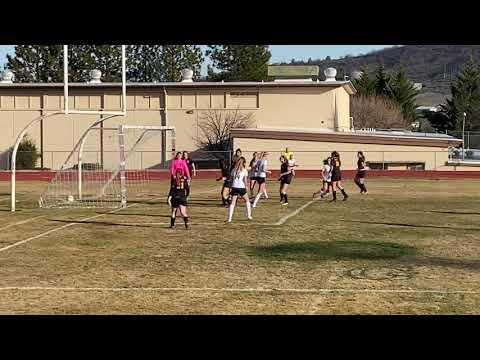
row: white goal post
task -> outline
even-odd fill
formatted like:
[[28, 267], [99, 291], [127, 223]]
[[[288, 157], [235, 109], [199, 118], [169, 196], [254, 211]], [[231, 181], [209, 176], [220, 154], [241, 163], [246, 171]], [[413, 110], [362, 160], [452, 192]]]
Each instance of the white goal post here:
[[80, 114], [95, 115], [99, 114], [125, 116], [127, 111], [126, 109], [127, 105], [126, 96], [126, 45], [121, 45], [121, 62], [122, 84], [122, 96], [121, 94], [122, 110], [120, 111], [100, 111], [78, 110], [69, 108], [69, 84], [68, 73], [68, 45], [63, 45], [64, 65], [64, 110], [65, 114]]
[[[122, 108], [121, 111], [104, 111], [103, 109], [95, 110], [83, 110], [71, 109], [69, 105], [69, 74], [68, 51], [68, 45], [63, 45], [63, 56], [64, 76], [63, 80], [64, 94], [64, 108], [57, 112], [42, 115], [34, 119], [24, 127], [17, 137], [12, 149], [10, 160], [11, 167], [10, 190], [11, 204], [10, 208], [12, 212], [16, 212], [16, 162], [18, 147], [25, 136], [27, 131], [44, 119], [61, 115], [75, 114], [96, 115], [107, 115], [108, 118], [116, 116], [126, 116], [127, 111], [126, 90], [126, 45], [121, 45], [121, 76], [122, 80], [121, 85], [122, 90], [121, 95]], [[105, 117], [102, 121], [106, 120]]]
[[[39, 199], [39, 205], [43, 208], [115, 208], [126, 207], [128, 201], [147, 201], [153, 196], [158, 197], [159, 189], [156, 185], [159, 178], [157, 169], [163, 169], [162, 156], [161, 152], [175, 151], [175, 128], [167, 126], [141, 125], [119, 125], [118, 128], [106, 128], [114, 132], [116, 140], [116, 151], [108, 150], [105, 160], [100, 163], [86, 149], [94, 149], [98, 144], [98, 139], [93, 136], [88, 136], [92, 130], [99, 130], [93, 126], [86, 131], [69, 156]], [[162, 144], [166, 131], [171, 144], [168, 151], [166, 144]]]

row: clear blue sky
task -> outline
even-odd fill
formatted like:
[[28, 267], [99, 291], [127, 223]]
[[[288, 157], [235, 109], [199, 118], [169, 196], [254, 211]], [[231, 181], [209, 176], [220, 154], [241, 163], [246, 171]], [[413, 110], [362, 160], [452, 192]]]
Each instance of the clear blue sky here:
[[[270, 48], [272, 54], [271, 63], [274, 63], [284, 61], [288, 62], [293, 58], [297, 60], [307, 60], [310, 56], [312, 59], [323, 58], [329, 55], [332, 59], [347, 55], [358, 55], [367, 53], [374, 50], [378, 50], [392, 45], [272, 45]], [[0, 45], [0, 67], [2, 67], [6, 61], [6, 53], [13, 53], [14, 45]], [[206, 68], [206, 63], [204, 67], [204, 73]]]

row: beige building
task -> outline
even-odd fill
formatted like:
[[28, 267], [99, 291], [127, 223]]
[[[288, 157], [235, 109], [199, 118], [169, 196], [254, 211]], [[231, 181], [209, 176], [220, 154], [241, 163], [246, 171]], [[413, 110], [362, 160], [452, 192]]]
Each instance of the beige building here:
[[[373, 168], [378, 163], [388, 164], [389, 168], [416, 166], [427, 169], [437, 169], [445, 166], [448, 160], [448, 147], [458, 145], [459, 141], [450, 137], [436, 138], [353, 132], [350, 114], [350, 96], [355, 94], [355, 89], [349, 81], [307, 81], [299, 79], [290, 81], [217, 83], [207, 82], [151, 83], [127, 83], [127, 116], [110, 118], [104, 122], [103, 127], [91, 135], [86, 150], [90, 156], [83, 162], [102, 163], [115, 163], [118, 158], [118, 137], [114, 130], [119, 124], [160, 125], [174, 126], [176, 130], [176, 150], [198, 151], [197, 139], [202, 135], [198, 125], [207, 112], [221, 113], [236, 111], [252, 114], [254, 125], [249, 129], [232, 131], [234, 148], [240, 147], [247, 154], [260, 149], [279, 153], [288, 145], [296, 154], [297, 162], [306, 169], [318, 169], [327, 153], [335, 149], [344, 155], [345, 168], [353, 168], [355, 164], [354, 154], [358, 150], [364, 150]], [[0, 148], [2, 169], [8, 168], [8, 151], [23, 128], [36, 117], [61, 110], [63, 106], [63, 83], [40, 84], [0, 83]], [[58, 169], [88, 127], [98, 119], [98, 115], [69, 114], [50, 117], [38, 123], [27, 133], [35, 142], [42, 156], [36, 166], [53, 169]], [[115, 83], [70, 83], [70, 106], [78, 110], [121, 110], [121, 86]], [[165, 166], [170, 153], [168, 136], [140, 149], [144, 152], [141, 156], [142, 167]]]

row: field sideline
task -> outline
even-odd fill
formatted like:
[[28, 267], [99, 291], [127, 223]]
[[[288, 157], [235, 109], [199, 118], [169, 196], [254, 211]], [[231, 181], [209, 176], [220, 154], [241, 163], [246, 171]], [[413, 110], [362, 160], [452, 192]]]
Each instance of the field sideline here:
[[288, 206], [281, 207], [278, 202], [278, 182], [268, 182], [270, 199], [259, 203], [253, 214], [253, 222], [246, 221], [243, 204], [236, 208], [233, 224], [225, 225], [226, 209], [219, 205], [219, 183], [211, 179], [194, 180], [190, 202], [191, 230], [187, 231], [180, 220], [175, 230], [169, 229], [169, 210], [165, 200], [168, 182], [158, 181], [151, 187], [152, 197], [148, 202], [133, 203], [126, 209], [112, 211], [95, 209], [51, 210], [38, 209], [35, 202], [47, 183], [19, 181], [18, 186], [18, 213], [9, 213], [9, 183], [0, 181], [0, 314], [476, 314], [480, 313], [480, 220], [477, 180], [431, 180], [370, 178], [366, 180], [370, 194], [361, 197], [350, 179], [344, 184], [351, 196], [347, 202], [312, 201], [311, 195], [318, 187], [318, 180], [296, 179], [291, 187]]

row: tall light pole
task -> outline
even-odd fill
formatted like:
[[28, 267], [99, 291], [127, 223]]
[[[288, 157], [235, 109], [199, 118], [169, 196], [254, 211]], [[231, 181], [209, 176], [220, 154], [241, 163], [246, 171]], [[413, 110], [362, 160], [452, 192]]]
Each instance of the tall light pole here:
[[463, 112], [463, 118], [462, 135], [462, 140], [463, 142], [462, 147], [462, 160], [464, 160], [465, 148], [465, 128], [466, 112]]

